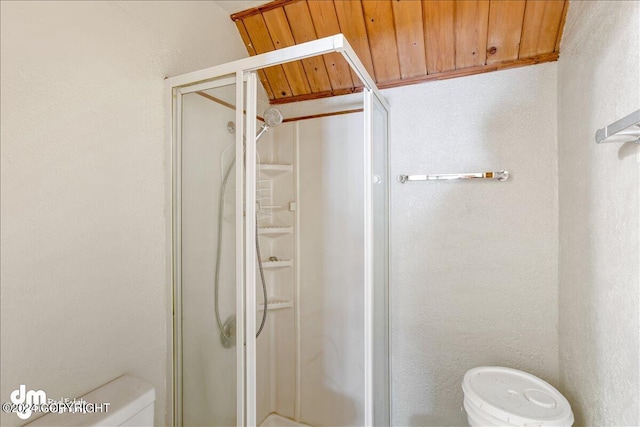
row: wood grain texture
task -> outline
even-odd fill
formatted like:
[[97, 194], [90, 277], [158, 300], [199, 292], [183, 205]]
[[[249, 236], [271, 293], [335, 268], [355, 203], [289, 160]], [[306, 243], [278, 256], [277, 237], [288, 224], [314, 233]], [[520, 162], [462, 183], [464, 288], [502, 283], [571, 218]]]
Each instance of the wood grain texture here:
[[363, 85], [355, 88], [339, 89], [325, 92], [317, 93], [312, 93], [284, 99], [275, 99], [269, 102], [273, 105], [286, 104], [294, 102], [313, 100], [335, 96], [357, 93], [362, 92], [364, 89]]
[[381, 89], [396, 87], [413, 84], [461, 77], [508, 69], [515, 68], [548, 62], [557, 61], [559, 54], [555, 53], [545, 54], [536, 57], [521, 59], [500, 63], [486, 65], [482, 65], [456, 70], [452, 70], [440, 73], [410, 79], [406, 79], [395, 82], [383, 83], [377, 86]]
[[490, 4], [487, 43], [487, 56], [486, 63], [489, 64], [517, 59], [519, 51], [522, 28], [522, 24], [525, 10], [526, 0], [521, 0], [499, 1], [493, 0]]
[[423, 18], [427, 67], [428, 74], [438, 73], [455, 69], [455, 0], [443, 1], [424, 0], [422, 2]]
[[[236, 24], [249, 53], [254, 55], [336, 34], [343, 33], [369, 73], [381, 88], [463, 76], [550, 61], [557, 59], [569, 1], [562, 0], [277, 0], [257, 8], [235, 14]], [[339, 52], [259, 70], [261, 81], [272, 104], [319, 98], [360, 91], [363, 85]]]
[[476, 1], [466, 0], [456, 2], [456, 32], [456, 48], [455, 59], [456, 69], [471, 67], [485, 64], [486, 60], [487, 30], [488, 26], [489, 0], [478, 0]]
[[[292, 122], [317, 118], [356, 113], [359, 113], [365, 111], [361, 108], [357, 109], [349, 109], [345, 110], [326, 113], [285, 118], [282, 123], [287, 123]], [[205, 98], [213, 102], [235, 111], [236, 107], [233, 105], [220, 99], [206, 93], [202, 91], [197, 91], [196, 94]], [[255, 117], [264, 123], [265, 119], [259, 115]], [[243, 110], [244, 114], [247, 112]]]
[[[342, 32], [349, 42], [366, 69], [373, 79], [377, 79], [373, 65], [372, 58], [362, 7], [360, 1], [342, 0], [335, 0], [334, 3], [336, 13], [340, 27], [340, 32]], [[355, 85], [358, 86], [362, 85], [358, 77], [352, 71], [352, 77]], [[316, 0], [319, 1], [328, 1], [326, 0]]]
[[565, 2], [564, 0], [564, 5], [561, 19], [557, 33], [556, 42], [554, 52], [560, 52], [560, 46], [565, 25], [567, 15], [570, 4], [571, 3], [567, 0]]
[[[284, 9], [294, 40], [295, 44], [298, 44], [317, 39], [316, 34], [308, 7], [306, 1], [299, 1], [285, 5]], [[301, 60], [312, 92], [323, 92], [331, 90], [331, 85], [324, 60], [321, 56], [317, 56]]]
[[283, 123], [293, 122], [318, 118], [349, 114], [358, 113], [362, 112], [365, 110], [361, 108], [359, 109], [351, 109], [340, 111], [311, 115], [294, 117], [287, 118], [283, 120]]
[[[216, 103], [223, 106], [233, 110], [235, 111], [236, 110], [236, 106], [216, 97], [213, 96], [203, 91], [197, 91], [196, 94]], [[259, 121], [265, 122], [264, 118], [259, 115], [256, 115], [256, 117]], [[243, 109], [243, 113], [246, 114], [246, 110]]]
[[[559, 54], [555, 52], [553, 53], [540, 55], [536, 57], [515, 60], [506, 62], [487, 65], [483, 65], [457, 70], [453, 70], [406, 79], [378, 84], [379, 89], [384, 89], [409, 85], [469, 76], [479, 74], [520, 67], [555, 61], [558, 59]], [[335, 93], [329, 92], [324, 93], [304, 95], [297, 97], [293, 97], [286, 99], [279, 99], [272, 101], [272, 104], [281, 104], [322, 98], [336, 95]], [[338, 93], [337, 95], [350, 93], [353, 93], [347, 90], [343, 93]], [[356, 88], [354, 92], [360, 92], [363, 88]]]
[[[250, 56], [255, 56], [256, 52], [251, 42], [250, 36], [247, 32], [243, 22], [241, 20], [235, 21], [235, 22], [242, 39], [248, 52]], [[269, 99], [274, 99], [274, 94], [272, 90], [268, 79], [264, 70], [258, 70], [258, 75], [264, 89]]]
[[422, 16], [422, 2], [414, 0], [396, 0], [392, 2], [399, 62], [400, 66], [401, 78], [409, 78], [427, 74], [424, 27], [421, 19], [415, 19]]
[[[275, 49], [279, 49], [295, 45], [295, 42], [285, 12], [283, 8], [276, 8], [265, 12], [262, 14]], [[311, 90], [304, 67], [301, 61], [293, 61], [282, 65], [284, 71], [293, 95], [299, 95], [311, 92]]]
[[[318, 38], [330, 36], [340, 33], [340, 28], [333, 1], [312, 1], [307, 2], [315, 31]], [[352, 88], [354, 85], [351, 75], [350, 67], [341, 54], [337, 53], [323, 55], [323, 58], [331, 84], [333, 90], [339, 89]]]
[[251, 16], [259, 14], [277, 8], [303, 0], [275, 0], [257, 7], [252, 8], [232, 14], [230, 17], [233, 21], [236, 21]]
[[[273, 51], [275, 49], [268, 30], [261, 14], [256, 14], [243, 19], [244, 25], [250, 37], [252, 46], [257, 54]], [[263, 69], [266, 75], [274, 95], [274, 99], [290, 97], [293, 95], [283, 68], [281, 64]]]
[[525, 58], [541, 54], [554, 52], [558, 36], [558, 32], [562, 18], [564, 6], [564, 1], [560, 0], [531, 0], [527, 1], [523, 24], [522, 37], [520, 47], [519, 58]]
[[382, 82], [396, 80], [400, 78], [400, 69], [394, 23], [394, 18], [392, 9], [391, 0], [367, 0], [362, 2], [363, 11], [370, 48], [370, 50], [376, 53], [372, 58], [373, 65], [376, 77], [376, 81]]

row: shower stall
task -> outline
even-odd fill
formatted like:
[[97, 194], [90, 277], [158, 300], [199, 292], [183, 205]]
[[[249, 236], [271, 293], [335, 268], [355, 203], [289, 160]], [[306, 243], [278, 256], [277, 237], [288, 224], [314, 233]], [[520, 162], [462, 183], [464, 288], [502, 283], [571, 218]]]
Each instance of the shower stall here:
[[[171, 316], [173, 421], [176, 426], [262, 426], [390, 425], [388, 247], [388, 161], [387, 138], [388, 106], [345, 38], [340, 34], [330, 37], [167, 79], [170, 111], [172, 251]], [[271, 106], [265, 93], [264, 73], [277, 73], [281, 66], [320, 55], [327, 61], [344, 61], [357, 89], [345, 95]]]

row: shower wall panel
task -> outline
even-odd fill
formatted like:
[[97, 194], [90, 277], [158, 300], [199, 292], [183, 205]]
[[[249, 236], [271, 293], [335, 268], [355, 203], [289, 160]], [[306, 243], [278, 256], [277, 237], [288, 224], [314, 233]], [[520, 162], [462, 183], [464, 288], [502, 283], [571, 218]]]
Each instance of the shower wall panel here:
[[362, 113], [357, 113], [296, 122], [299, 128], [298, 150], [299, 154], [300, 278], [300, 335], [300, 421], [312, 425], [364, 425], [364, 275], [363, 198], [364, 181]]
[[[280, 227], [287, 228], [287, 233], [260, 233], [260, 246], [268, 298], [271, 302], [268, 306], [268, 315], [263, 334], [258, 338], [257, 361], [257, 419], [259, 423], [271, 413], [277, 413], [288, 418], [295, 418], [296, 386], [296, 334], [294, 306], [295, 290], [294, 262], [295, 258], [295, 212], [290, 209], [290, 203], [295, 201], [294, 149], [295, 143], [295, 128], [293, 123], [286, 123], [271, 129], [262, 137], [257, 145], [258, 157], [258, 186], [266, 190], [258, 190], [261, 199], [258, 203], [259, 230], [276, 230]], [[263, 298], [260, 280], [257, 284], [257, 302], [262, 302]], [[262, 311], [258, 311], [258, 327], [262, 316]]]

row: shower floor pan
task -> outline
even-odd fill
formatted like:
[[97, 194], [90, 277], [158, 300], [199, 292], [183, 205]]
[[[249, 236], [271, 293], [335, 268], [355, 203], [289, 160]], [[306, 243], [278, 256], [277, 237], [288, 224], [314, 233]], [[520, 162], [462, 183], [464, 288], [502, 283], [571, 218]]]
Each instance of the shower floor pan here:
[[311, 427], [306, 424], [299, 423], [274, 413], [271, 413], [260, 425], [260, 427]]

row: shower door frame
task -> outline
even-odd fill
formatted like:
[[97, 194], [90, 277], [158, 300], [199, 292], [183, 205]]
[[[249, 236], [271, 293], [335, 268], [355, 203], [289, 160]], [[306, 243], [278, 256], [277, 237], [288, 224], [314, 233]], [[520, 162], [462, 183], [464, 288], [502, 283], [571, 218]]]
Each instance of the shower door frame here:
[[[364, 118], [365, 132], [364, 205], [365, 249], [364, 296], [365, 300], [364, 343], [364, 425], [374, 425], [373, 406], [373, 243], [373, 210], [371, 169], [373, 136], [372, 111], [374, 103], [384, 109], [388, 118], [389, 106], [353, 49], [342, 33], [320, 39], [212, 67], [166, 79], [165, 84], [167, 95], [167, 137], [169, 153], [167, 180], [172, 190], [168, 197], [167, 210], [172, 219], [167, 224], [170, 240], [166, 249], [172, 254], [168, 257], [169, 297], [169, 344], [172, 348], [168, 370], [171, 374], [168, 396], [172, 396], [171, 417], [174, 425], [182, 426], [182, 398], [181, 275], [181, 191], [182, 95], [231, 84], [235, 74], [236, 94], [236, 126], [240, 131], [236, 133], [236, 159], [243, 156], [243, 135], [246, 135], [246, 177], [243, 176], [243, 168], [236, 167], [236, 295], [237, 343], [245, 342], [245, 337], [256, 337], [256, 311], [244, 309], [256, 305], [256, 276], [255, 271], [256, 255], [252, 246], [255, 233], [255, 172], [256, 120], [244, 119], [244, 108], [248, 119], [257, 115], [257, 82], [256, 71], [267, 67], [334, 52], [341, 53], [364, 86]], [[238, 344], [236, 358], [237, 380], [237, 426], [256, 425], [256, 339], [246, 339], [246, 346]], [[387, 167], [385, 184], [387, 197], [390, 189], [388, 183], [389, 172]], [[243, 203], [254, 208], [247, 209], [243, 219]], [[247, 316], [244, 322], [240, 313]], [[243, 198], [243, 182], [246, 187]], [[390, 362], [390, 354], [386, 360]]]

